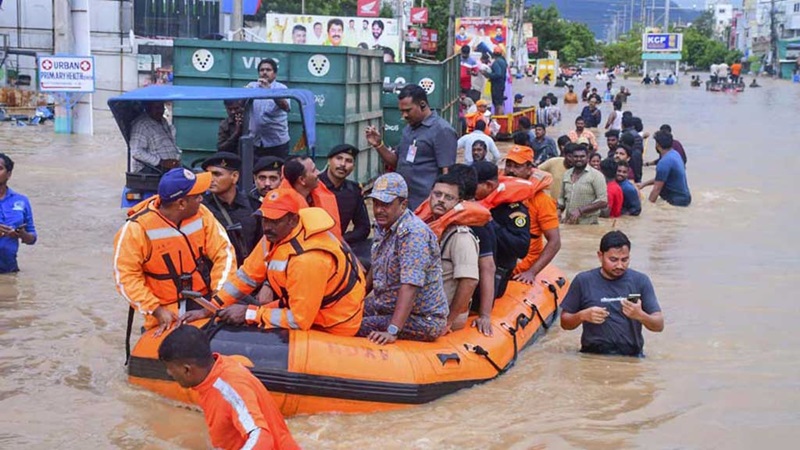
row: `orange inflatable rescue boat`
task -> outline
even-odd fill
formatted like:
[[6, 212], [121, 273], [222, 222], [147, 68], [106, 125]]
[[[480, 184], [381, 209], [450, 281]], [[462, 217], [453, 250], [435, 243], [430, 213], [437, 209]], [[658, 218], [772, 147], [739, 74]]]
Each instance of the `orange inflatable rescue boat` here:
[[[285, 416], [331, 412], [359, 413], [395, 409], [426, 403], [465, 388], [494, 379], [514, 366], [520, 351], [543, 335], [555, 323], [560, 303], [569, 286], [560, 269], [550, 265], [538, 275], [534, 286], [511, 281], [503, 298], [496, 300], [492, 315], [494, 336], [487, 337], [470, 327], [445, 335], [434, 342], [398, 341], [392, 345], [380, 346], [369, 342], [366, 338], [337, 336], [318, 331], [261, 330], [257, 328], [210, 324], [204, 326], [210, 337], [212, 351], [227, 355], [236, 355], [269, 390]], [[169, 377], [163, 364], [158, 361], [157, 352], [163, 337], [155, 338], [152, 330], [144, 333], [132, 351], [128, 366], [129, 382], [178, 401], [194, 403], [193, 392], [180, 386]]]

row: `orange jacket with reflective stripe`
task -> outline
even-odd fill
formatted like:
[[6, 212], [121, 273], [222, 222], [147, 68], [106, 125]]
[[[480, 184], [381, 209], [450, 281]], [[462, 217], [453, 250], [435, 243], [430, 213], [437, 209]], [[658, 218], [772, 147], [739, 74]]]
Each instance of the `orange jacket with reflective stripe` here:
[[[534, 193], [527, 199], [523, 202], [529, 211], [531, 236], [528, 253], [523, 259], [519, 261], [513, 272], [515, 275], [523, 272], [529, 269], [536, 261], [539, 257], [544, 247], [543, 238], [543, 232], [553, 228], [553, 218], [557, 229], [558, 223], [557, 210], [555, 210], [555, 217], [550, 219], [549, 223], [539, 223], [539, 216], [538, 211], [540, 208], [536, 200], [536, 195], [550, 187], [553, 181], [551, 174], [535, 168], [529, 180], [533, 185]], [[548, 200], [553, 200], [548, 197]]]
[[[164, 217], [158, 210], [159, 200], [156, 196], [138, 204], [129, 211], [129, 218], [115, 236], [113, 266], [117, 290], [136, 310], [147, 315], [144, 327], [151, 328], [158, 323], [151, 313], [161, 304], [177, 313], [181, 289], [187, 287], [204, 294], [219, 290], [236, 268], [235, 251], [229, 240], [226, 232], [207, 208], [201, 204], [197, 214], [177, 226]], [[181, 274], [187, 279], [181, 283]]]
[[446, 228], [452, 225], [473, 226], [484, 226], [492, 219], [491, 212], [481, 204], [473, 201], [464, 201], [460, 202], [452, 209], [443, 215], [438, 219], [434, 220], [429, 197], [415, 210], [415, 214], [427, 224], [440, 240]]
[[355, 255], [344, 242], [332, 235], [332, 228], [336, 227], [333, 220], [323, 209], [313, 207], [299, 210], [300, 222], [283, 241], [273, 245], [263, 238], [229, 282], [224, 285], [218, 296], [224, 305], [230, 305], [251, 291], [265, 280], [280, 297], [279, 304], [259, 307], [256, 317], [248, 317], [248, 323], [257, 323], [264, 328], [307, 329], [313, 328], [339, 335], [355, 335], [359, 328], [363, 314], [363, 302], [365, 294], [365, 279], [363, 271]]
[[[313, 204], [312, 206], [307, 203], [302, 207], [318, 207], [324, 209], [334, 221], [336, 226], [330, 230], [339, 240], [343, 240], [338, 204], [335, 195], [321, 181], [318, 185], [310, 194]], [[293, 188], [284, 177], [279, 187], [282, 188], [293, 189]]]
[[251, 374], [249, 370], [232, 358], [214, 353], [216, 361], [211, 371], [203, 382], [193, 388], [198, 394], [198, 402], [204, 413], [213, 447], [223, 449], [271, 449], [292, 450], [300, 448], [294, 440], [277, 405], [263, 384]]

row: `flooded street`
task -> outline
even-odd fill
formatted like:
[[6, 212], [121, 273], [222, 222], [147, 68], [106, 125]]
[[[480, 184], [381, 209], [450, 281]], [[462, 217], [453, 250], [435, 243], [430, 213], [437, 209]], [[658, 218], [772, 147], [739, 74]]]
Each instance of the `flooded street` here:
[[[634, 91], [626, 107], [642, 118], [648, 132], [667, 122], [687, 150], [692, 207], [681, 209], [662, 203], [645, 205], [641, 217], [602, 221], [601, 226], [562, 226], [562, 249], [555, 262], [569, 275], [598, 266], [596, 255], [600, 237], [613, 227], [625, 231], [633, 242], [631, 267], [650, 274], [667, 321], [663, 334], [645, 333], [647, 359], [637, 360], [578, 355], [580, 332], [555, 329], [521, 355], [515, 368], [499, 379], [433, 403], [401, 411], [368, 415], [325, 415], [291, 418], [288, 425], [303, 448], [455, 449], [460, 448], [524, 449], [541, 448], [792, 448], [800, 437], [800, 314], [794, 289], [800, 280], [800, 242], [792, 231], [800, 220], [800, 203], [793, 193], [800, 160], [797, 121], [800, 87], [783, 81], [760, 80], [764, 87], [739, 94], [715, 93], [690, 88], [687, 76], [680, 86], [644, 87], [633, 81], [620, 83]], [[9, 154], [17, 163], [9, 186], [31, 198], [39, 239], [37, 244], [20, 248], [20, 273], [0, 277], [0, 448], [122, 448], [126, 449], [207, 448], [207, 438], [202, 414], [128, 385], [123, 365], [126, 304], [114, 289], [111, 266], [113, 236], [125, 217], [118, 204], [125, 170], [125, 145], [108, 112], [96, 112], [94, 137], [54, 135], [51, 126], [19, 128], [0, 123], [0, 150]], [[519, 88], [531, 102], [548, 91], [525, 82]], [[562, 106], [564, 132], [581, 110]], [[645, 159], [656, 158], [652, 138]], [[645, 180], [654, 176], [653, 168], [645, 168]], [[611, 105], [602, 104], [604, 120]]]

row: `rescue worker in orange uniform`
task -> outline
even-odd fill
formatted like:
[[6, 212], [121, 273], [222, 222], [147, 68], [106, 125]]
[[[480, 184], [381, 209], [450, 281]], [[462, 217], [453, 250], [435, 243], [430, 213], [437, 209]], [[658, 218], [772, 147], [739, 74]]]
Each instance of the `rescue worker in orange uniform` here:
[[488, 110], [489, 103], [485, 100], [481, 99], [475, 103], [477, 110], [474, 112], [465, 114], [466, 128], [466, 134], [468, 134], [475, 130], [477, 121], [482, 120], [486, 123], [487, 127], [484, 134], [491, 135], [488, 128], [489, 123], [488, 119], [485, 117]]
[[[159, 183], [158, 195], [139, 203], [128, 211], [128, 219], [115, 236], [113, 266], [117, 290], [136, 310], [145, 315], [145, 329], [157, 328], [156, 337], [166, 330], [189, 310], [200, 308], [195, 302], [182, 298], [182, 290], [191, 290], [206, 294], [214, 293], [221, 288], [236, 268], [236, 254], [225, 230], [202, 203], [202, 195], [210, 188], [211, 173], [195, 174], [184, 168], [175, 168], [165, 173]], [[133, 317], [132, 310], [129, 319], [129, 335]]]
[[[215, 300], [224, 307], [218, 316], [227, 323], [257, 325], [263, 328], [275, 328], [307, 330], [312, 328], [339, 335], [353, 336], [358, 330], [362, 321], [365, 290], [365, 276], [356, 256], [344, 242], [339, 240], [332, 232], [339, 227], [323, 208], [303, 208], [304, 201], [293, 189], [279, 188], [268, 193], [256, 214], [261, 214], [264, 237], [232, 278], [217, 294]], [[278, 295], [278, 300], [262, 306], [233, 304], [266, 280], [265, 289], [269, 288]]]
[[[561, 245], [557, 205], [546, 191], [552, 183], [552, 175], [533, 167], [534, 151], [528, 146], [515, 145], [508, 153], [504, 170], [506, 176], [514, 177], [530, 181], [533, 185], [534, 194], [523, 202], [528, 209], [530, 220], [530, 242], [527, 255], [519, 261], [514, 269], [512, 279], [531, 285], [534, 284], [536, 275], [552, 261], [560, 249]], [[546, 245], [542, 240], [546, 238]]]
[[299, 156], [288, 160], [283, 166], [283, 179], [279, 187], [294, 189], [305, 201], [300, 208], [311, 207], [318, 207], [324, 209], [335, 222], [336, 227], [330, 230], [338, 239], [343, 240], [338, 204], [335, 196], [318, 178], [319, 172], [312, 158], [304, 156]]
[[291, 450], [300, 448], [294, 440], [277, 405], [263, 384], [245, 367], [231, 357], [211, 352], [209, 343], [204, 333], [193, 326], [180, 326], [168, 335], [161, 344], [158, 351], [159, 360], [165, 364], [167, 373], [184, 388], [190, 388], [198, 393], [198, 403], [204, 414], [213, 448], [226, 449], [274, 449]]

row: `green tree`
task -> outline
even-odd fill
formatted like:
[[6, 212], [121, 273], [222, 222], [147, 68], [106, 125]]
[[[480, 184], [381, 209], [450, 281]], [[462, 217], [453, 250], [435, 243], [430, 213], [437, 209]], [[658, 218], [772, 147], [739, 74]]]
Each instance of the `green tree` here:
[[587, 25], [566, 20], [561, 17], [556, 7], [552, 5], [546, 8], [536, 4], [533, 8], [528, 9], [526, 20], [533, 24], [534, 34], [539, 38], [539, 52], [535, 57], [545, 57], [549, 50], [559, 51], [559, 59], [567, 63], [573, 62], [578, 58], [587, 57], [597, 53], [597, 47], [594, 35]]

